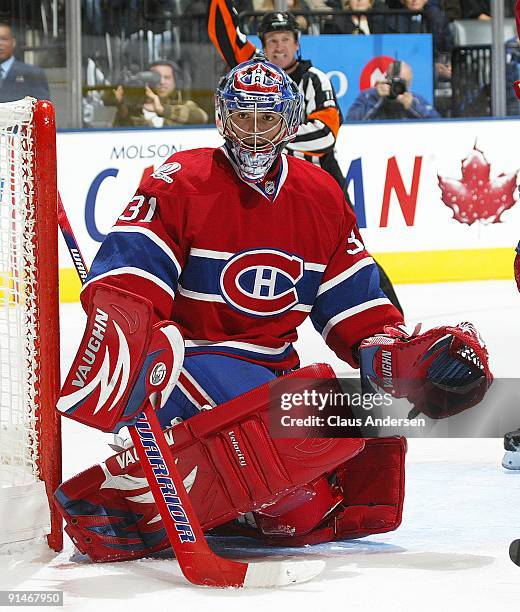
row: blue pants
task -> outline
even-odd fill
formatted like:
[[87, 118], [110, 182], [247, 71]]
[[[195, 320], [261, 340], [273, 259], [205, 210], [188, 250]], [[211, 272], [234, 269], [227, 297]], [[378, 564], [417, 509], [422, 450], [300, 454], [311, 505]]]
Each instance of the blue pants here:
[[258, 386], [276, 378], [276, 374], [267, 368], [263, 366], [227, 356], [211, 354], [186, 356], [179, 380], [170, 397], [163, 408], [157, 413], [163, 428], [170, 426], [175, 418], [185, 420], [198, 413], [203, 409], [209, 409], [238, 396]]

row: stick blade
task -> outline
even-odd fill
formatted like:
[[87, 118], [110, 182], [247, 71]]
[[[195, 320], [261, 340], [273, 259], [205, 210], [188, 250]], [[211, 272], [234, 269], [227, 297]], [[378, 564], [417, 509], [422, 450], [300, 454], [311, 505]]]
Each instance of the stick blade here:
[[258, 587], [262, 588], [280, 586], [301, 583], [311, 580], [322, 572], [325, 567], [325, 562], [321, 560], [307, 560], [305, 561], [258, 562], [256, 563], [249, 563], [243, 585], [245, 587]]

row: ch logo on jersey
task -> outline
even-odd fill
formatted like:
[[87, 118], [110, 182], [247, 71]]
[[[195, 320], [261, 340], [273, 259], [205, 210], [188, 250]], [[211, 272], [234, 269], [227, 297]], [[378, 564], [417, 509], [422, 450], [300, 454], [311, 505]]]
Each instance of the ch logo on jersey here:
[[236, 254], [227, 263], [221, 273], [220, 284], [221, 293], [227, 303], [242, 312], [255, 316], [268, 316], [277, 315], [287, 311], [297, 304], [299, 300], [295, 285], [302, 278], [304, 270], [304, 262], [300, 257], [280, 251], [269, 249], [257, 249]]
[[238, 70], [235, 74], [234, 79], [234, 88], [240, 91], [245, 91], [262, 94], [271, 93], [280, 93], [283, 80], [281, 76], [268, 68], [263, 63], [259, 62], [242, 70]]

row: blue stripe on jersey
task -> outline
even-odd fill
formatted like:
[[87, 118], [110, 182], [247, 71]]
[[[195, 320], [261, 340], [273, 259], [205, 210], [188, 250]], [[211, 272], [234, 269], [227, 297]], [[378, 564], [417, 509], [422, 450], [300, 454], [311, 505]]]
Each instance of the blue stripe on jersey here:
[[176, 266], [169, 256], [148, 237], [139, 233], [109, 233], [103, 242], [95, 258], [87, 278], [87, 282], [100, 275], [121, 268], [129, 267], [139, 269], [158, 278], [175, 292], [178, 280], [178, 274]]
[[[276, 378], [275, 374], [266, 367], [237, 359], [218, 355], [198, 355], [185, 358], [184, 367], [209, 396], [218, 404], [223, 403]], [[163, 428], [169, 426], [174, 418], [179, 418], [185, 420], [198, 413], [199, 409], [184, 395], [177, 385], [163, 408], [158, 411], [157, 415]]]
[[223, 346], [208, 346], [186, 347], [185, 350], [186, 355], [192, 355], [204, 353], [223, 354], [228, 355], [232, 357], [245, 358], [257, 361], [268, 362], [274, 365], [287, 359], [290, 354], [294, 352], [293, 344], [291, 344], [281, 353], [275, 354], [275, 355], [231, 347]]
[[190, 254], [188, 261], [180, 277], [179, 282], [184, 289], [196, 292], [214, 295], [220, 295], [219, 283], [220, 275], [227, 261], [223, 260], [197, 256]]
[[516, 252], [520, 254], [520, 241], [516, 248]]
[[[210, 295], [222, 295], [220, 287], [220, 277], [223, 269], [229, 260], [218, 259], [200, 256], [191, 254], [187, 263], [180, 277], [179, 282], [183, 289], [199, 293]], [[296, 284], [296, 289], [300, 304], [311, 305], [313, 304], [323, 276], [323, 272], [305, 269], [303, 276]], [[249, 281], [253, 284], [253, 279], [254, 271], [251, 271]], [[280, 274], [280, 284], [288, 281]], [[286, 290], [288, 287], [281, 286], [280, 291]], [[245, 275], [244, 282], [248, 281], [247, 275]]]
[[324, 272], [319, 272], [305, 269], [303, 278], [296, 284], [296, 289], [300, 305], [301, 304], [312, 305], [315, 301]]
[[340, 313], [350, 308], [364, 303], [370, 300], [387, 297], [380, 288], [379, 270], [375, 264], [371, 264], [362, 268], [357, 272], [337, 285], [326, 291], [318, 297], [310, 314], [311, 319], [315, 328], [321, 333], [328, 321]]

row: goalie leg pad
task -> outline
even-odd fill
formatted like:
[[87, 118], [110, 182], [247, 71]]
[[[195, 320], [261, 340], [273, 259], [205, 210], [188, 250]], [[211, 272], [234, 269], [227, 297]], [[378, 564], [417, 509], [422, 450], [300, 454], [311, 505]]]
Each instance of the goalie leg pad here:
[[[192, 503], [204, 530], [226, 523], [242, 514], [262, 507], [329, 472], [360, 452], [364, 446], [364, 439], [273, 439], [269, 434], [268, 405], [276, 391], [275, 380], [179, 424], [165, 432]], [[67, 525], [66, 530], [81, 551], [96, 561], [111, 561], [138, 558], [170, 546], [133, 447], [110, 458], [103, 464], [95, 466], [61, 485], [54, 496]], [[304, 368], [283, 378], [301, 378], [301, 389], [308, 389], [310, 378], [336, 378], [330, 366], [321, 364]]]
[[406, 439], [401, 437], [367, 439], [362, 453], [344, 464], [337, 470], [338, 480], [343, 493], [343, 508], [336, 518], [334, 523], [335, 539], [349, 539], [396, 530], [401, 523], [405, 491], [405, 458], [407, 447]]
[[[298, 506], [276, 516], [266, 516], [266, 512], [273, 514], [278, 508], [268, 508], [253, 514], [257, 530], [243, 529], [234, 532], [259, 538], [274, 546], [302, 546], [338, 540], [351, 539], [394, 530], [401, 524], [404, 499], [406, 439], [401, 437], [366, 439], [363, 451], [352, 457], [327, 476], [323, 476], [304, 488], [290, 494], [289, 497], [302, 497], [302, 490], [312, 487], [313, 495], [302, 501]], [[284, 503], [288, 504], [290, 500], [284, 499]]]

